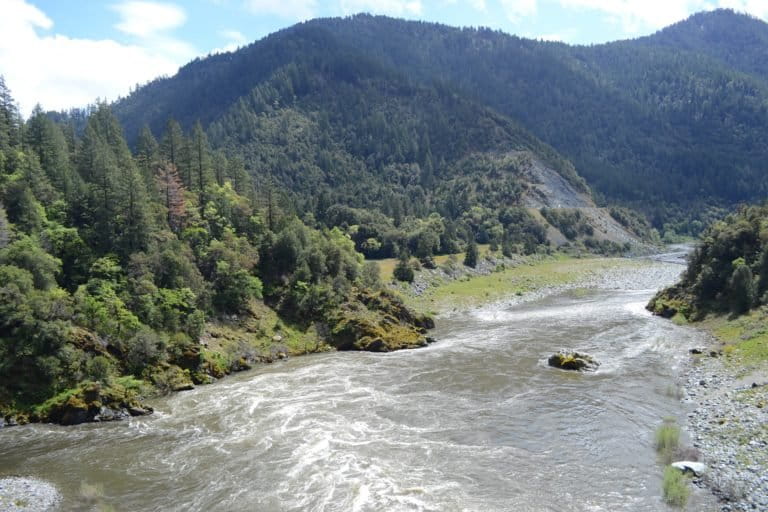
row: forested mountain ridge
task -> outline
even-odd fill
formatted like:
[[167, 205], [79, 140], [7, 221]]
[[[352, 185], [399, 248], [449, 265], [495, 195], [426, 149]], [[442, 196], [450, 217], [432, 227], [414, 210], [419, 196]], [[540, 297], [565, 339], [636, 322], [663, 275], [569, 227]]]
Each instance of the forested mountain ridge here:
[[[586, 195], [584, 200], [561, 199], [557, 204], [594, 208], [587, 186], [570, 162], [511, 119], [487, 107], [445, 84], [422, 84], [344, 44], [327, 29], [301, 25], [278, 34], [301, 49], [291, 53], [291, 60], [282, 66], [260, 66], [271, 71], [263, 79], [259, 70], [251, 78], [259, 82], [220, 113], [207, 104], [191, 112], [176, 112], [182, 121], [192, 115], [217, 116], [207, 127], [207, 138], [222, 158], [241, 162], [259, 189], [272, 189], [300, 217], [327, 227], [339, 227], [353, 239], [356, 249], [369, 258], [396, 257], [405, 248], [421, 259], [437, 253], [457, 253], [468, 238], [505, 247], [508, 254], [516, 250], [530, 253], [549, 241], [543, 218], [536, 219], [526, 208], [558, 205], [546, 199], [547, 168], [563, 177], [571, 196]], [[612, 253], [626, 249], [625, 243], [650, 235], [647, 226], [633, 235], [604, 212], [579, 218], [585, 223], [612, 225], [613, 229], [583, 230], [579, 235], [560, 236], [558, 242], [579, 241]], [[152, 93], [115, 106], [117, 112], [151, 101]], [[265, 48], [264, 61], [272, 60], [282, 46], [259, 42], [254, 45]], [[191, 166], [183, 159], [170, 158], [183, 176]], [[206, 68], [202, 60], [181, 71], [193, 75]], [[243, 72], [240, 62], [248, 53], [232, 54], [233, 69]], [[195, 87], [206, 82], [194, 79], [190, 91], [177, 90], [178, 94], [195, 96]], [[157, 82], [176, 90], [183, 81], [161, 79]], [[161, 128], [160, 137], [167, 141], [171, 126], [180, 126], [176, 121]], [[161, 94], [157, 104], [165, 105]], [[143, 118], [152, 124], [153, 116]]]
[[642, 44], [664, 46], [704, 54], [719, 60], [733, 69], [762, 78], [768, 78], [768, 32], [763, 21], [757, 18], [746, 15], [738, 15], [729, 10], [715, 10], [717, 11], [696, 14], [685, 20], [670, 26], [652, 35], [636, 40]]
[[[361, 76], [386, 70], [400, 82], [451, 93], [510, 117], [569, 159], [602, 199], [642, 208], [660, 229], [665, 224], [682, 231], [698, 231], [703, 223], [690, 223], [692, 210], [705, 221], [707, 207], [731, 205], [760, 198], [766, 193], [765, 150], [767, 86], [760, 71], [758, 42], [768, 34], [765, 23], [730, 11], [721, 10], [695, 16], [648, 38], [587, 47], [528, 40], [485, 29], [460, 29], [434, 24], [363, 15], [348, 18], [314, 20], [288, 28], [233, 53], [201, 59], [187, 65], [174, 77], [157, 80], [116, 104], [116, 113], [125, 123], [130, 138], [145, 121], [157, 132], [169, 115], [188, 126], [198, 118], [207, 126], [255, 87], [271, 79], [277, 70], [295, 64], [299, 70], [318, 60], [333, 68], [334, 60], [359, 71]], [[690, 37], [703, 22], [716, 34], [728, 32], [750, 33], [739, 56], [732, 49], [737, 46], [718, 37]]]

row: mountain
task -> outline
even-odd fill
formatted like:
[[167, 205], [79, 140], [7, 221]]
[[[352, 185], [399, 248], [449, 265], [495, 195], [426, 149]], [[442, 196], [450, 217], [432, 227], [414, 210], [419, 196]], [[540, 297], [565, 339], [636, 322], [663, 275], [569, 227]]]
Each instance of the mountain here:
[[[114, 105], [130, 139], [145, 122], [158, 134], [169, 116], [189, 127], [198, 118], [209, 131], [214, 144], [226, 146], [229, 154], [241, 151], [236, 142], [248, 130], [231, 122], [233, 109], [251, 109], [250, 116], [270, 116], [272, 111], [254, 109], [254, 89], [275, 88], [278, 110], [292, 109], [330, 121], [335, 138], [358, 160], [368, 160], [372, 148], [347, 146], [348, 141], [362, 139], [340, 127], [352, 119], [345, 110], [358, 114], [368, 108], [368, 93], [376, 96], [370, 108], [392, 115], [384, 106], [403, 100], [403, 91], [431, 95], [429, 116], [409, 111], [407, 125], [418, 142], [429, 131], [432, 157], [438, 177], [455, 173], [456, 154], [441, 152], [452, 147], [458, 133], [444, 130], [445, 141], [432, 140], [431, 118], [455, 119], [454, 108], [463, 109], [462, 122], [479, 115], [502, 120], [529, 142], [515, 148], [537, 146], [555, 148], [587, 181], [601, 201], [630, 205], [649, 213], [655, 225], [690, 232], [699, 230], [710, 206], [726, 207], [764, 197], [768, 188], [766, 129], [768, 89], [763, 65], [768, 26], [759, 20], [725, 10], [702, 13], [646, 38], [586, 47], [529, 40], [486, 29], [466, 29], [366, 15], [309, 21], [273, 34], [238, 51], [197, 60], [182, 68], [176, 76], [154, 81]], [[400, 127], [400, 118], [384, 117]], [[351, 94], [357, 102], [347, 103], [345, 95]], [[253, 171], [265, 169], [247, 161]], [[365, 137], [382, 138], [367, 130]], [[422, 108], [421, 100], [410, 105]]]
[[[457, 252], [466, 231], [472, 232], [479, 243], [520, 244], [529, 252], [547, 240], [544, 220], [526, 210], [546, 206], [567, 205], [595, 209], [587, 186], [570, 162], [515, 121], [445, 83], [419, 81], [344, 42], [327, 29], [304, 24], [288, 29], [234, 54], [189, 63], [175, 78], [158, 80], [117, 105], [114, 111], [123, 118], [129, 134], [143, 123], [167, 139], [166, 118], [173, 117], [185, 126], [199, 118], [205, 124], [211, 145], [231, 157], [241, 158], [260, 188], [275, 188], [299, 215], [329, 227], [340, 226], [354, 239], [357, 249], [369, 257], [394, 257], [404, 245], [420, 256], [433, 252], [418, 248], [422, 221], [436, 214], [442, 233], [433, 251]], [[621, 244], [638, 240], [605, 211], [591, 212], [584, 222], [609, 227], [566, 237], [556, 228], [548, 239], [561, 242], [587, 238]], [[183, 176], [190, 165], [174, 160]], [[606, 245], [605, 250], [615, 251], [624, 246]]]
[[726, 8], [715, 11], [695, 14], [687, 19], [664, 29], [648, 37], [639, 39], [638, 42], [650, 45], [663, 46], [707, 55], [736, 70], [762, 78], [768, 78], [768, 33], [764, 22], [758, 18], [736, 13]]

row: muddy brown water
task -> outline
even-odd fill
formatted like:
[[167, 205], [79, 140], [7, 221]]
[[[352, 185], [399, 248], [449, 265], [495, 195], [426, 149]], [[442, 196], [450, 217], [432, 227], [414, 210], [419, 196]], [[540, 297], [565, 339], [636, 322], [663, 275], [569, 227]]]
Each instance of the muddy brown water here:
[[[649, 267], [625, 272], [621, 279], [589, 289], [571, 290], [522, 304], [499, 304], [441, 318], [435, 334], [439, 342], [423, 349], [386, 354], [336, 353], [290, 359], [154, 402], [157, 414], [124, 422], [66, 427], [35, 425], [0, 430], [0, 475], [35, 476], [52, 482], [64, 495], [64, 509], [78, 510], [96, 502], [119, 511], [552, 511], [665, 511], [661, 496], [661, 469], [653, 449], [653, 432], [665, 416], [683, 418], [686, 412], [677, 397], [678, 375], [686, 361], [688, 349], [701, 341], [699, 332], [650, 316], [643, 307], [656, 288], [674, 281], [683, 267], [662, 260]], [[546, 357], [563, 346], [590, 353], [603, 363], [597, 373], [579, 374], [547, 368]], [[712, 505], [705, 492], [695, 492], [691, 510], [706, 510]]]

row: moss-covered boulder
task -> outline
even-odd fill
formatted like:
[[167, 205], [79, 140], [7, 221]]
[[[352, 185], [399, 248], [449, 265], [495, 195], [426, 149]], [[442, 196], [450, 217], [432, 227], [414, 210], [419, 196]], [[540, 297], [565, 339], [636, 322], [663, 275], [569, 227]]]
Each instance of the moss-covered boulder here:
[[85, 382], [76, 388], [65, 391], [55, 396], [37, 407], [34, 414], [35, 420], [64, 425], [73, 425], [88, 422], [113, 421], [125, 419], [129, 417], [149, 414], [153, 412], [152, 408], [141, 403], [137, 388], [136, 380], [124, 380], [108, 384], [97, 382]]
[[695, 306], [695, 298], [690, 294], [685, 291], [683, 287], [679, 285], [675, 285], [658, 292], [649, 302], [646, 309], [656, 315], [666, 318], [672, 318], [679, 314], [683, 316], [686, 320], [691, 320], [699, 315]]
[[357, 350], [377, 352], [387, 352], [396, 350], [423, 347], [427, 345], [429, 340], [425, 335], [428, 330], [434, 327], [434, 320], [429, 316], [417, 314], [408, 308], [395, 296], [388, 292], [376, 292], [360, 291], [349, 301], [341, 306], [331, 317], [329, 339], [330, 344], [339, 350]]
[[176, 365], [163, 362], [151, 368], [146, 372], [146, 376], [157, 389], [161, 393], [165, 393], [190, 390], [194, 388], [194, 380], [198, 380], [198, 383], [208, 383], [205, 380], [201, 381], [194, 377], [199, 375], [202, 380], [206, 374], [199, 372], [192, 372], [188, 369], [183, 369]]
[[548, 364], [553, 367], [566, 370], [579, 371], [594, 371], [599, 367], [600, 363], [591, 356], [577, 352], [561, 351], [554, 354], [548, 358]]

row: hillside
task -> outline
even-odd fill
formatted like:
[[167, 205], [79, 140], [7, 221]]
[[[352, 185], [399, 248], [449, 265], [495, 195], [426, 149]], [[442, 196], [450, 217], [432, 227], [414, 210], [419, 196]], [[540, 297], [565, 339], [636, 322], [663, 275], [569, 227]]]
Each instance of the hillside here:
[[[301, 25], [273, 37], [287, 38], [293, 46], [288, 58], [281, 54], [288, 42], [276, 46], [269, 38], [231, 56], [231, 73], [235, 73], [228, 90], [247, 87], [242, 65], [254, 51], [261, 57], [260, 71], [251, 72], [252, 87], [229, 106], [217, 111], [227, 93], [193, 111], [172, 109], [209, 85], [202, 79], [188, 83], [184, 77], [205, 74], [207, 60], [192, 63], [173, 79], [162, 79], [114, 108], [118, 114], [140, 109], [150, 129], [161, 120], [140, 104], [155, 105], [172, 113], [180, 124], [161, 122], [160, 136], [168, 146], [169, 134], [197, 115], [212, 120], [207, 127], [207, 139], [223, 158], [239, 160], [260, 189], [270, 189], [286, 208], [325, 227], [341, 227], [353, 240], [358, 251], [371, 258], [396, 257], [404, 248], [420, 258], [456, 252], [470, 235], [478, 241], [530, 253], [546, 243], [585, 243], [604, 252], [617, 252], [651, 233], [647, 228], [631, 234], [621, 225], [597, 234], [591, 229], [566, 237], [552, 230], [547, 237], [547, 223], [526, 208], [547, 206], [595, 208], [588, 187], [569, 161], [510, 118], [487, 107], [448, 85], [422, 83], [405, 76], [398, 70], [347, 46], [326, 30]], [[596, 226], [613, 223], [607, 211], [595, 210], [582, 220]], [[184, 159], [165, 154], [185, 177], [191, 167]], [[182, 96], [173, 105], [163, 99], [168, 90]], [[265, 61], [282, 62], [283, 66], [266, 66]], [[128, 125], [137, 120], [127, 114]], [[210, 62], [222, 65], [218, 56]]]
[[[350, 91], [347, 73], [355, 76], [356, 84], [385, 97], [399, 88], [394, 83], [436, 91], [445, 100], [457, 97], [459, 105], [469, 102], [488, 109], [487, 113], [512, 119], [570, 160], [602, 201], [623, 203], [646, 211], [656, 227], [696, 233], [711, 216], [710, 206], [725, 207], [762, 198], [768, 189], [765, 166], [768, 87], [760, 66], [760, 42], [768, 36], [768, 25], [724, 9], [694, 16], [651, 37], [588, 47], [528, 40], [485, 29], [464, 29], [364, 15], [341, 19], [320, 19], [293, 26], [233, 53], [196, 60], [180, 70], [176, 77], [156, 80], [114, 106], [131, 138], [145, 122], [158, 134], [170, 115], [188, 127], [198, 118], [207, 128], [265, 83], [289, 69], [302, 70], [289, 79], [297, 81], [294, 93], [300, 109], [326, 113], [330, 119], [346, 101], [334, 102], [333, 94]], [[450, 157], [431, 148], [438, 174], [450, 172]], [[318, 94], [317, 83], [306, 79], [319, 68], [332, 94]], [[454, 104], [440, 100], [432, 107], [449, 118]], [[743, 33], [736, 42], [721, 35]], [[237, 137], [240, 128], [233, 128], [228, 136]], [[702, 26], [708, 27], [703, 36], [695, 31]]]
[[[301, 221], [291, 210], [282, 208], [271, 191], [256, 190], [237, 162], [211, 152], [199, 124], [186, 138], [172, 128], [161, 146], [145, 131], [135, 155], [130, 152], [120, 125], [106, 104], [92, 110], [82, 135], [65, 130], [37, 109], [28, 121], [22, 121], [13, 101], [0, 102], [0, 428], [7, 422], [46, 421], [65, 424], [114, 420], [152, 412], [141, 401], [149, 394], [188, 389], [260, 363], [298, 354], [332, 349], [386, 351], [426, 345], [432, 318], [412, 311], [383, 286], [376, 265], [366, 264], [346, 233]], [[0, 93], [10, 99], [1, 76]]]
[[762, 20], [747, 15], [735, 14], [732, 10], [722, 10], [695, 14], [688, 19], [670, 26], [652, 35], [638, 40], [639, 43], [657, 46], [663, 46], [707, 55], [720, 61], [733, 69], [764, 79], [768, 78], [768, 32]]

